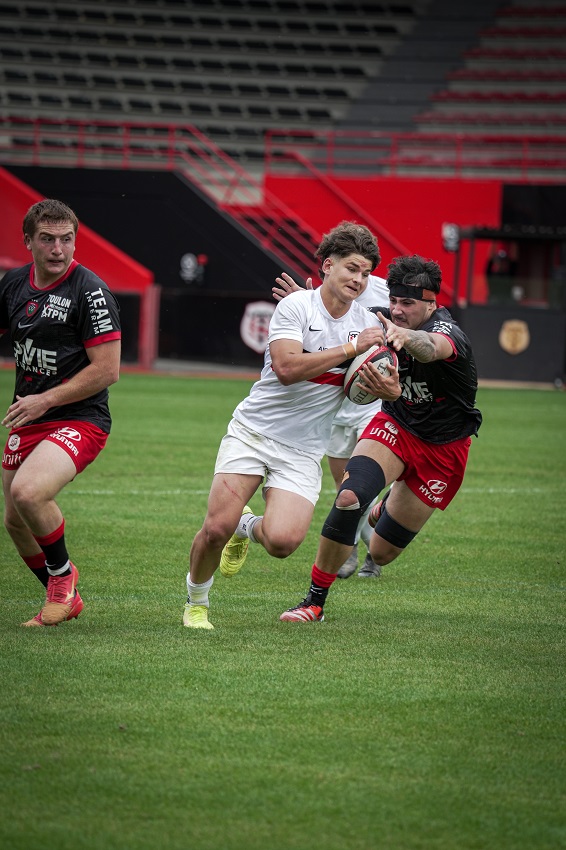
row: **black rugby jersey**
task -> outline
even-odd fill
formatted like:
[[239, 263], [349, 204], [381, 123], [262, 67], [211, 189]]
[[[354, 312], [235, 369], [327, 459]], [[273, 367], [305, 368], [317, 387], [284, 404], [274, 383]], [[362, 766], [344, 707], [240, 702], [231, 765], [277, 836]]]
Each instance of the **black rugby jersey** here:
[[[477, 385], [477, 371], [470, 341], [445, 307], [439, 307], [419, 330], [442, 334], [450, 340], [456, 353], [447, 360], [422, 363], [416, 360], [403, 349], [398, 352], [400, 381], [402, 389], [402, 396], [397, 401], [382, 401], [382, 411], [389, 414], [408, 431], [421, 439], [436, 444], [445, 444], [477, 433], [482, 421], [481, 412], [475, 408]], [[390, 319], [390, 309], [382, 310], [383, 315]]]
[[[40, 393], [66, 382], [90, 363], [86, 351], [91, 346], [121, 338], [119, 307], [115, 298], [106, 284], [91, 271], [73, 260], [65, 275], [49, 287], [41, 289], [33, 284], [33, 263], [7, 272], [0, 282], [0, 334], [9, 331], [13, 347], [16, 366], [15, 398]], [[108, 388], [77, 402], [53, 408], [35, 422], [70, 420], [89, 421], [109, 434], [111, 421], [108, 405]]]

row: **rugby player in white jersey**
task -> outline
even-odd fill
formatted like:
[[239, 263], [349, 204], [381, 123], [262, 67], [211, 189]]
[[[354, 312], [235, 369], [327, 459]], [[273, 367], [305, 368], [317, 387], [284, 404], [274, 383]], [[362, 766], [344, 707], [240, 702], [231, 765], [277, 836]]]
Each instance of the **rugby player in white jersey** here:
[[[320, 492], [322, 477], [321, 460], [327, 449], [332, 422], [344, 399], [343, 378], [351, 358], [384, 341], [383, 328], [377, 317], [356, 302], [381, 258], [376, 239], [365, 226], [343, 221], [323, 237], [315, 255], [320, 263], [322, 284], [318, 289], [296, 291], [278, 303], [270, 324], [264, 368], [249, 394], [236, 408], [218, 452], [206, 517], [192, 543], [183, 624], [189, 628], [212, 629], [208, 616], [210, 590], [217, 567], [226, 577], [236, 574], [243, 565], [250, 541], [262, 545], [271, 556], [284, 559], [294, 552], [306, 536]], [[401, 392], [396, 369], [381, 380], [373, 364], [366, 367], [380, 384], [383, 396], [395, 400]], [[261, 485], [266, 506], [263, 516], [255, 516], [246, 504]]]
[[[356, 404], [345, 397], [333, 421], [329, 442], [326, 453], [329, 468], [337, 490], [342, 482], [346, 465], [362, 433], [371, 420], [381, 410], [381, 398], [367, 405]], [[360, 538], [368, 550], [371, 534], [373, 530], [368, 521], [369, 513], [376, 502], [377, 497], [368, 507], [360, 519], [352, 552], [337, 573], [338, 578], [345, 579], [353, 575], [358, 568], [358, 547]], [[389, 303], [389, 292], [385, 279], [371, 274], [365, 289], [357, 299], [357, 303], [369, 310], [381, 306], [385, 309]], [[277, 286], [272, 289], [274, 299], [280, 300], [292, 292], [302, 289], [289, 274], [284, 273], [276, 279]], [[381, 574], [381, 566], [374, 562], [368, 551], [357, 575], [361, 578], [378, 578]], [[312, 277], [306, 280], [306, 289], [312, 289]]]

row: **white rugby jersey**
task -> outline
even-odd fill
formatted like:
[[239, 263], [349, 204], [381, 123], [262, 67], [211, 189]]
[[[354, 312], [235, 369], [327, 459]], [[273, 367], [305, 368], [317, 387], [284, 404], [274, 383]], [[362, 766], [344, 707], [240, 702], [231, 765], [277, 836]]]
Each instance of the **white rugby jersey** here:
[[[363, 428], [381, 408], [381, 399], [366, 405], [358, 405], [352, 402], [345, 396], [342, 404], [335, 417], [333, 423], [340, 426], [349, 426], [359, 429]], [[356, 299], [356, 303], [367, 309], [378, 306], [389, 309], [389, 290], [384, 279], [370, 274], [367, 286], [361, 295]]]
[[377, 318], [354, 300], [347, 314], [338, 319], [333, 318], [324, 307], [319, 289], [294, 292], [279, 302], [271, 319], [263, 369], [260, 378], [252, 387], [249, 394], [236, 408], [233, 417], [250, 429], [320, 459], [324, 455], [329, 438], [333, 418], [344, 398], [343, 380], [349, 360], [316, 377], [287, 386], [280, 383], [272, 367], [269, 344], [275, 340], [288, 339], [301, 342], [304, 352], [317, 352], [341, 345], [353, 340], [365, 327], [375, 327]]

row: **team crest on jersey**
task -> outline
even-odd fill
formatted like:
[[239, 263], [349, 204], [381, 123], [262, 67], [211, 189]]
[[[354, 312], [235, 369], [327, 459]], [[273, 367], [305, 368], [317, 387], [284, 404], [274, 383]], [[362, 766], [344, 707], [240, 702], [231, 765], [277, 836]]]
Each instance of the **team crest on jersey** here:
[[26, 310], [26, 316], [29, 317], [33, 316], [37, 310], [39, 306], [38, 302], [36, 301], [30, 301], [27, 303]]

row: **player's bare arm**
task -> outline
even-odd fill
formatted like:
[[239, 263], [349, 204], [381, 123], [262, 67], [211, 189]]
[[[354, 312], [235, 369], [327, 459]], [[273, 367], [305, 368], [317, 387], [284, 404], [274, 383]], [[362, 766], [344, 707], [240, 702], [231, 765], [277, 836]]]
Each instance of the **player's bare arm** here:
[[43, 393], [20, 397], [9, 407], [2, 423], [6, 428], [20, 427], [34, 421], [42, 416], [50, 409], [85, 399], [108, 387], [119, 379], [121, 345], [119, 339], [88, 348], [86, 353], [91, 363], [68, 381]]
[[353, 343], [348, 343], [321, 351], [311, 352], [304, 352], [301, 343], [295, 340], [276, 340], [269, 344], [273, 368], [280, 382], [285, 386], [316, 377], [326, 371], [339, 365], [356, 354], [365, 352], [373, 345], [383, 345], [384, 334], [381, 325], [374, 328], [366, 328], [357, 336], [355, 349]]
[[386, 343], [397, 351], [403, 348], [418, 361], [424, 363], [447, 359], [455, 353], [448, 339], [444, 335], [417, 330], [413, 330], [396, 325], [378, 312], [378, 317], [386, 327]]
[[306, 279], [306, 286], [303, 287], [296, 283], [292, 277], [286, 273], [282, 273], [281, 277], [276, 278], [277, 287], [272, 287], [272, 293], [275, 300], [279, 301], [292, 292], [299, 291], [304, 289], [311, 290], [313, 289], [312, 278], [310, 277]]

